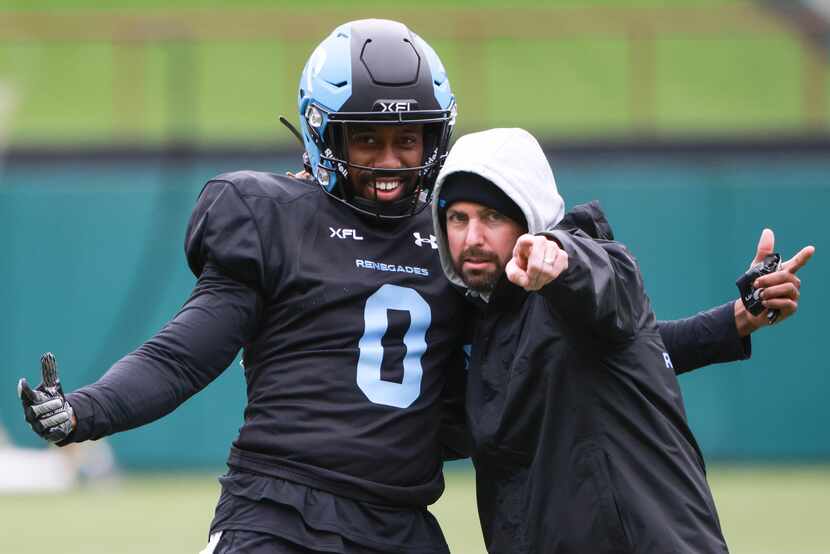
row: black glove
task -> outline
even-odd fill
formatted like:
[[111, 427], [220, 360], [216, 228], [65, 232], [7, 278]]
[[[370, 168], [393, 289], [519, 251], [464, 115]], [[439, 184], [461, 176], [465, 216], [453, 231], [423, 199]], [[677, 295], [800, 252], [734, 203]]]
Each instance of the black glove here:
[[72, 421], [74, 412], [64, 396], [57, 373], [57, 364], [53, 353], [46, 353], [41, 358], [42, 382], [37, 388], [32, 389], [25, 378], [20, 379], [18, 385], [18, 395], [22, 402], [25, 418], [36, 433], [47, 441], [55, 443], [66, 439], [74, 429]]
[[[752, 284], [760, 277], [778, 271], [781, 267], [781, 256], [777, 253], [773, 253], [766, 256], [763, 261], [752, 265], [746, 272], [737, 279], [736, 284], [739, 289], [741, 295], [741, 299], [745, 307], [753, 316], [757, 316], [765, 310], [760, 296], [763, 289], [756, 289]], [[769, 310], [767, 314], [768, 323], [773, 324], [779, 315], [779, 310]]]

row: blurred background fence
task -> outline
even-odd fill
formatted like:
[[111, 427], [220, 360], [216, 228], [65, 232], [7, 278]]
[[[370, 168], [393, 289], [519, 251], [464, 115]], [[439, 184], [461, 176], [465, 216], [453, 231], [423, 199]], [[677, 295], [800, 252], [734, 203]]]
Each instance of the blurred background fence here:
[[[750, 260], [763, 226], [777, 230], [779, 250], [787, 257], [806, 243], [817, 244], [818, 256], [804, 271], [804, 299], [796, 319], [757, 335], [751, 362], [706, 370], [681, 378], [692, 425], [708, 458], [751, 460], [830, 460], [828, 364], [820, 348], [823, 316], [830, 307], [823, 285], [830, 279], [825, 222], [830, 200], [830, 157], [827, 24], [814, 12], [772, 3], [712, 1], [551, 3], [520, 2], [507, 9], [494, 3], [426, 2], [416, 8], [335, 2], [312, 9], [299, 2], [197, 8], [193, 2], [132, 2], [126, 10], [110, 1], [97, 10], [80, 1], [43, 3], [42, 10], [14, 1], [0, 13], [0, 133], [5, 149], [0, 168], [0, 304], [4, 312], [0, 325], [0, 419], [18, 444], [36, 444], [19, 415], [13, 386], [20, 374], [36, 377], [38, 355], [47, 349], [56, 351], [69, 390], [89, 382], [160, 327], [184, 301], [193, 283], [182, 254], [184, 226], [203, 181], [218, 173], [243, 167], [279, 171], [299, 168], [300, 149], [276, 120], [279, 113], [294, 119], [297, 81], [304, 61], [324, 35], [343, 21], [372, 16], [403, 20], [436, 48], [446, 65], [458, 100], [460, 133], [492, 126], [524, 126], [545, 142], [567, 205], [598, 198], [619, 235], [639, 258], [657, 314], [663, 318], [681, 317], [736, 297], [734, 280]], [[240, 421], [245, 399], [242, 371], [235, 365], [210, 387], [163, 421], [112, 439], [120, 462], [135, 469], [221, 465]]]
[[786, 9], [774, 9], [775, 3], [675, 0], [658, 4], [586, 2], [578, 6], [542, 7], [528, 1], [502, 8], [459, 1], [380, 9], [375, 5], [309, 9], [299, 2], [286, 2], [284, 7], [192, 8], [180, 0], [167, 9], [49, 9], [6, 12], [0, 20], [0, 77], [16, 105], [11, 121], [11, 140], [16, 144], [156, 144], [178, 139], [201, 144], [285, 144], [290, 136], [274, 124], [277, 112], [294, 114], [299, 73], [315, 44], [336, 25], [352, 19], [383, 16], [405, 21], [436, 47], [448, 69], [459, 103], [461, 131], [499, 125], [520, 125], [549, 138], [644, 137], [690, 135], [744, 136], [753, 133], [794, 135], [824, 133], [830, 124], [827, 58], [830, 33], [818, 17], [794, 16], [791, 2]]

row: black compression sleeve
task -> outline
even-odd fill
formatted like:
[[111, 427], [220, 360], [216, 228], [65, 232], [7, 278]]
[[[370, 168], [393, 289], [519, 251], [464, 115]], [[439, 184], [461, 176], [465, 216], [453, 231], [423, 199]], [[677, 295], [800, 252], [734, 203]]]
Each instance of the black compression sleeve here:
[[738, 335], [735, 323], [733, 301], [685, 319], [658, 322], [661, 337], [668, 351], [677, 374], [687, 372], [711, 364], [735, 361], [749, 358], [751, 354], [751, 342], [749, 337], [742, 338]]
[[160, 331], [136, 350], [115, 363], [97, 382], [67, 395], [67, 399], [75, 411], [78, 426], [65, 443], [94, 439], [149, 423], [169, 413], [191, 396], [206, 386], [231, 364], [237, 353], [254, 335], [262, 299], [255, 290], [223, 275], [216, 267], [209, 264], [203, 270], [189, 299], [172, 320]]

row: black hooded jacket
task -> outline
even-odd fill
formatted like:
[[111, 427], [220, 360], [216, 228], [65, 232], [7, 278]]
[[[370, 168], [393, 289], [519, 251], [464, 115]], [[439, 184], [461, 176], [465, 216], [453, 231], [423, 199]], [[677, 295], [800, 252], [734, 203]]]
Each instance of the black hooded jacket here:
[[613, 236], [598, 206], [588, 205], [567, 216], [549, 236], [557, 240], [569, 255], [569, 269], [537, 293], [528, 293], [503, 279], [487, 303], [477, 301], [482, 312], [473, 343], [466, 401], [469, 425], [473, 438], [479, 513], [489, 553], [589, 554], [620, 553], [700, 553], [727, 552], [698, 446], [688, 426], [676, 376], [659, 332], [636, 262], [621, 243], [588, 237]]
[[[479, 306], [467, 380], [466, 411], [476, 472], [478, 509], [488, 551], [501, 554], [720, 553], [727, 551], [707, 482], [701, 453], [688, 426], [675, 372], [723, 360], [717, 351], [726, 336], [736, 335], [734, 321], [712, 325], [718, 313], [722, 323], [729, 307], [658, 327], [636, 261], [622, 244], [609, 240], [614, 236], [597, 205], [583, 206], [566, 216], [547, 157], [536, 140], [522, 129], [494, 129], [462, 136], [453, 147], [436, 182], [433, 215], [444, 274], [457, 286], [466, 286], [455, 266], [439, 210], [447, 206], [441, 191], [448, 176], [458, 172], [475, 173], [499, 188], [522, 210], [529, 233], [545, 233], [568, 253], [568, 268], [539, 291], [529, 293], [503, 279], [490, 294], [468, 291], [468, 297]], [[683, 351], [680, 365], [670, 354]], [[697, 355], [688, 346], [700, 343]]]

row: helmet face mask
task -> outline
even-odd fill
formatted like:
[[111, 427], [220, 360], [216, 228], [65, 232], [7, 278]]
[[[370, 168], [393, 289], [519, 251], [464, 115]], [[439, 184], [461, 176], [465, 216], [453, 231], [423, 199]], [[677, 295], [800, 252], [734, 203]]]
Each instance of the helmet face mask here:
[[[315, 49], [307, 63], [300, 80], [299, 101], [300, 125], [314, 179], [326, 192], [358, 211], [384, 219], [394, 219], [411, 216], [429, 204], [435, 179], [445, 158], [455, 121], [455, 104], [443, 66], [431, 47], [400, 23], [383, 20], [362, 20], [341, 25]], [[381, 168], [360, 164], [348, 159], [350, 130], [358, 126], [420, 126], [423, 130], [423, 154], [419, 162], [400, 168]], [[376, 187], [373, 194], [364, 194], [356, 179], [362, 180], [400, 176], [408, 187], [402, 196], [392, 201], [380, 201]]]
[[345, 138], [341, 144], [342, 150], [346, 154], [348, 178], [340, 181], [347, 184], [342, 192], [345, 200], [359, 209], [377, 214], [378, 207], [382, 207], [387, 215], [397, 214], [404, 215], [412, 213], [417, 206], [417, 200], [422, 191], [423, 171], [429, 167], [424, 165], [424, 126], [419, 124], [391, 125], [344, 124], [342, 134]]

